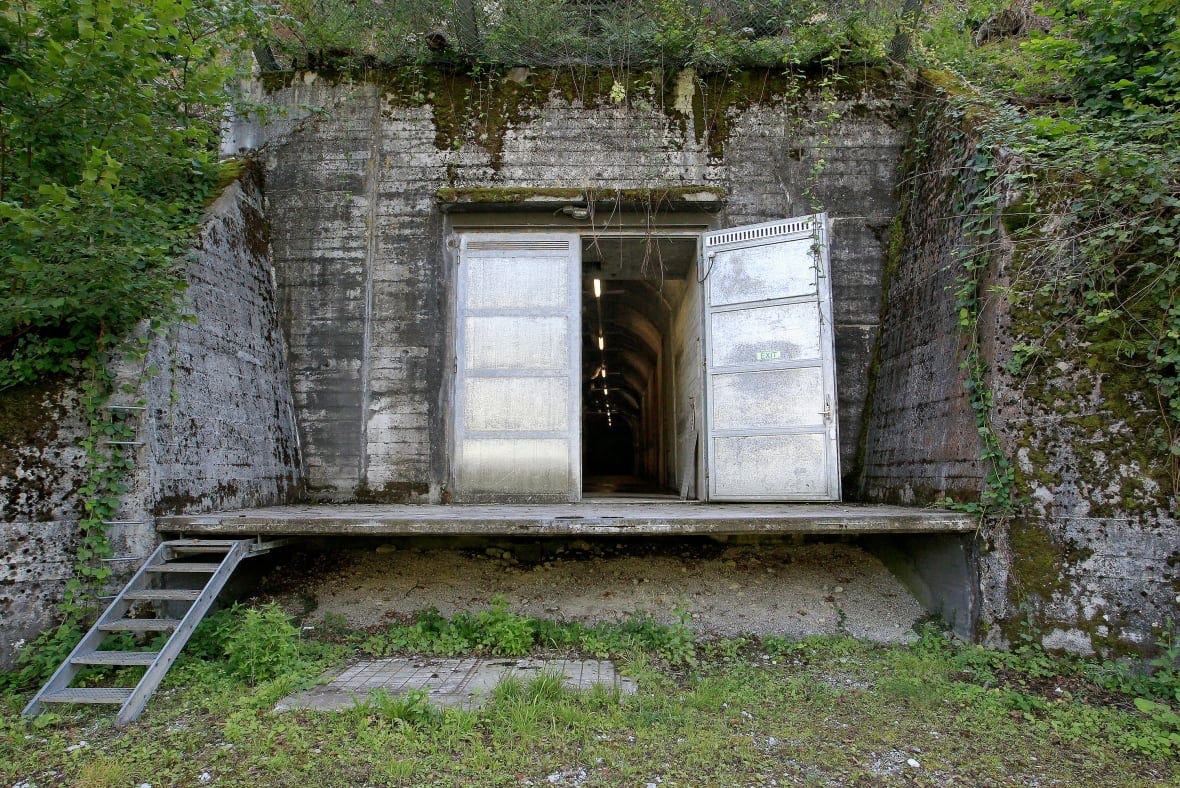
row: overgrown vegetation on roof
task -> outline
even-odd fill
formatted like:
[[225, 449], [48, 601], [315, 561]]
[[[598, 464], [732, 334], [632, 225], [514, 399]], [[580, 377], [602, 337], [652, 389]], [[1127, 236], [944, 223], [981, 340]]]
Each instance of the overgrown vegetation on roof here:
[[354, 3], [347, 0], [286, 0], [267, 41], [273, 66], [286, 68], [380, 66], [415, 64], [530, 66], [602, 66], [626, 69], [694, 67], [705, 71], [741, 66], [764, 67], [811, 63], [836, 56], [851, 62], [883, 62], [902, 7], [892, 0], [680, 0], [509, 0], [500, 3], [477, 0], [425, 0], [421, 2]]

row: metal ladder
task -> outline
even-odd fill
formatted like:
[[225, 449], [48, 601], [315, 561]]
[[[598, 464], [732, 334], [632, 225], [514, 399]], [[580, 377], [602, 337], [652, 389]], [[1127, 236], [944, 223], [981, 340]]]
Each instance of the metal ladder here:
[[[181, 539], [162, 542], [145, 562], [22, 712], [26, 717], [39, 715], [48, 703], [116, 704], [120, 706], [115, 725], [123, 727], [137, 718], [192, 634], [239, 563], [245, 558], [268, 551], [288, 541]], [[98, 688], [70, 688], [71, 683], [83, 667], [88, 665], [145, 666], [146, 671], [134, 687]], [[159, 651], [105, 651], [100, 648], [107, 635], [116, 632], [171, 632], [169, 638]], [[180, 618], [127, 618], [131, 609], [137, 602], [188, 604], [187, 610]], [[209, 577], [201, 589], [172, 589], [156, 587], [156, 581], [171, 574]], [[183, 560], [196, 554], [217, 557], [216, 561]]]

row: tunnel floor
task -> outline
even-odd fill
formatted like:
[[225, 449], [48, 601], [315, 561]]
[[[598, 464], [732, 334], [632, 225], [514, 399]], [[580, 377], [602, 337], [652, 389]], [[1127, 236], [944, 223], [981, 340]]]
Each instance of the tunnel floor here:
[[587, 476], [583, 481], [583, 496], [590, 498], [619, 498], [657, 500], [679, 500], [679, 494], [674, 490], [660, 486], [648, 480], [630, 475], [600, 475], [598, 476]]

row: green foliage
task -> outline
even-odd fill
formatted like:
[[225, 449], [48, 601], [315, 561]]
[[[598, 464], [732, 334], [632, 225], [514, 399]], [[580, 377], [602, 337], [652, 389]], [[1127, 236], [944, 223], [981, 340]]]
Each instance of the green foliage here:
[[[978, 290], [999, 238], [998, 210], [1002, 195], [1019, 193], [1019, 206], [1004, 220], [1021, 265], [1013, 290], [1000, 295], [1041, 320], [1038, 333], [1067, 337], [1086, 348], [1084, 361], [1097, 372], [1118, 367], [1131, 368], [1146, 384], [1133, 395], [1158, 409], [1158, 419], [1139, 419], [1141, 444], [1159, 459], [1143, 472], [1166, 472], [1172, 496], [1180, 492], [1180, 183], [1180, 116], [1174, 110], [1180, 95], [1180, 39], [1173, 0], [1053, 0], [1037, 8], [1050, 19], [1049, 29], [1021, 39], [1004, 39], [978, 47], [969, 43], [970, 29], [1000, 7], [988, 2], [941, 8], [929, 19], [921, 56], [931, 65], [952, 68], [962, 76], [955, 99], [960, 119], [969, 112], [976, 135], [974, 159], [964, 169], [970, 199], [962, 206], [972, 243], [962, 256], [965, 271], [956, 294], [964, 334], [973, 334], [983, 293]], [[984, 422], [990, 403], [977, 353], [965, 362], [989, 471], [984, 498], [974, 510], [1002, 512], [1011, 505], [1011, 469], [998, 455]], [[1032, 333], [1019, 340], [1006, 371], [1024, 375], [1055, 352]], [[999, 172], [992, 161], [1003, 151], [1006, 171]], [[956, 28], [946, 21], [952, 16], [966, 24]]]
[[451, 656], [466, 653], [482, 653], [506, 656], [521, 656], [539, 648], [579, 650], [603, 657], [644, 650], [651, 651], [672, 664], [691, 664], [695, 662], [695, 639], [683, 614], [672, 625], [662, 625], [647, 616], [640, 616], [615, 624], [603, 623], [589, 627], [576, 623], [557, 623], [514, 614], [508, 610], [506, 599], [495, 597], [491, 609], [473, 613], [461, 612], [448, 619], [433, 609], [419, 613], [413, 624], [393, 626], [386, 632], [370, 637], [362, 643], [363, 650], [379, 655], [403, 652], [435, 654]]
[[[1056, 672], [1039, 679], [1020, 671], [1021, 660], [950, 641], [928, 628], [915, 644], [886, 646], [841, 638], [763, 638], [760, 649], [746, 649], [737, 641], [702, 644], [699, 666], [686, 670], [646, 659], [650, 652], [636, 652], [622, 668], [638, 689], [633, 695], [602, 686], [585, 692], [565, 689], [561, 676], [543, 674], [531, 681], [505, 681], [477, 710], [434, 710], [425, 693], [377, 694], [345, 712], [272, 712], [277, 693], [299, 687], [284, 678], [250, 688], [228, 672], [228, 662], [197, 663], [187, 655], [167, 682], [167, 703], [156, 704], [134, 725], [117, 729], [103, 722], [108, 709], [63, 710], [33, 722], [17, 716], [23, 697], [3, 697], [8, 713], [0, 716], [0, 779], [6, 784], [46, 778], [69, 784], [193, 783], [207, 770], [216, 782], [247, 775], [262, 785], [307, 782], [332, 785], [403, 784], [491, 785], [506, 782], [580, 780], [584, 770], [587, 783], [642, 784], [658, 776], [664, 784], [732, 785], [815, 782], [850, 784], [936, 779], [943, 783], [985, 784], [1035, 781], [1049, 774], [1066, 785], [1175, 783], [1180, 769], [1165, 735], [1166, 710], [1106, 693], [1090, 694], [1083, 679], [1094, 663], [1049, 656]], [[920, 760], [921, 771], [882, 774], [883, 753]], [[309, 678], [314, 641], [300, 640], [299, 681]], [[217, 651], [216, 637], [201, 632], [202, 647]], [[241, 611], [217, 613], [219, 622], [242, 619]], [[973, 674], [964, 664], [993, 665], [989, 673]], [[772, 646], [789, 660], [765, 659]]]
[[255, 19], [250, 3], [203, 0], [102, 0], [20, 0], [0, 10], [0, 389], [74, 368], [76, 360], [111, 347], [144, 316], [167, 314], [182, 283], [172, 269], [172, 259], [185, 244], [214, 180], [221, 106], [226, 104], [227, 49]]
[[1087, 110], [1098, 114], [1139, 115], [1173, 112], [1180, 99], [1180, 26], [1175, 0], [1059, 0], [1046, 8], [1056, 23], [1051, 33], [1034, 37], [1024, 48], [1051, 70], [1061, 73], [1070, 81], [1075, 96]]
[[253, 685], [274, 679], [291, 669], [300, 658], [298, 646], [299, 630], [291, 621], [289, 616], [277, 604], [271, 603], [257, 608], [231, 608], [223, 624], [217, 631], [217, 636], [232, 671]]
[[[876, 0], [845, 0], [835, 3], [758, 0], [629, 0], [625, 2], [581, 4], [558, 0], [514, 0], [493, 4], [472, 3], [475, 39], [466, 34], [462, 4], [448, 0], [429, 0], [419, 3], [358, 4], [340, 0], [285, 0], [269, 43], [285, 66], [318, 68], [416, 64], [491, 64], [503, 66], [610, 66], [624, 69], [693, 67], [704, 72], [747, 66], [814, 65], [835, 60], [847, 63], [885, 63], [886, 44], [895, 27], [899, 8]], [[427, 46], [428, 33], [442, 30], [447, 34], [448, 47], [438, 52]]]
[[68, 619], [59, 626], [45, 630], [34, 640], [25, 645], [17, 654], [17, 670], [12, 673], [0, 675], [0, 687], [24, 688], [43, 683], [65, 659], [81, 639], [84, 633], [76, 620]]
[[412, 689], [392, 695], [382, 687], [362, 699], [358, 699], [351, 712], [355, 717], [377, 717], [393, 722], [399, 726], [411, 728], [423, 728], [436, 726], [442, 721], [443, 715], [440, 709], [430, 703], [428, 691], [421, 689]]
[[282, 608], [272, 602], [258, 607], [247, 607], [237, 604], [217, 611], [205, 617], [195, 630], [184, 650], [184, 660], [189, 666], [203, 662], [224, 664], [230, 675], [255, 685], [281, 678], [287, 674], [301, 674], [306, 671], [309, 654], [300, 639], [300, 630]]

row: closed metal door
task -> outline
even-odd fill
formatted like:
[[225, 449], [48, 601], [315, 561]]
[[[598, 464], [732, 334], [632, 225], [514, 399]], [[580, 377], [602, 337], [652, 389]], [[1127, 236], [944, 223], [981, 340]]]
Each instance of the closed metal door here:
[[705, 311], [707, 427], [706, 468], [710, 500], [787, 501], [840, 500], [840, 486], [833, 332], [826, 214], [809, 216], [706, 233], [702, 240]]
[[454, 402], [454, 499], [461, 501], [575, 501], [580, 499], [580, 259], [580, 238], [570, 234], [470, 234], [461, 236], [456, 287], [456, 378]]

